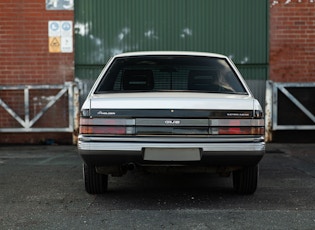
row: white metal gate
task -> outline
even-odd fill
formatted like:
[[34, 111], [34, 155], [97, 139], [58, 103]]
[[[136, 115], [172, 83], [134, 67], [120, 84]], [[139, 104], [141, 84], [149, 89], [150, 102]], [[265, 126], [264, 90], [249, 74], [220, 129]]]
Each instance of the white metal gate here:
[[[78, 127], [79, 95], [79, 91], [75, 83], [71, 82], [66, 82], [62, 85], [29, 85], [7, 86], [0, 86], [0, 90], [3, 93], [8, 92], [23, 92], [24, 96], [24, 111], [22, 116], [16, 111], [9, 104], [5, 102], [5, 99], [0, 97], [0, 106], [19, 124], [12, 127], [0, 127], [0, 132], [66, 132], [70, 132], [74, 133]], [[54, 127], [35, 127], [35, 124], [46, 114], [48, 110], [51, 110], [53, 106], [61, 97], [65, 97], [67, 101], [67, 108], [64, 110], [67, 110], [68, 118], [67, 125], [63, 127], [59, 127], [57, 123]], [[34, 102], [30, 100], [30, 93], [35, 90], [41, 90], [45, 91], [52, 90], [57, 93], [48, 97], [45, 97], [47, 103], [40, 108], [38, 112], [34, 112], [33, 116], [30, 115], [31, 106]]]
[[270, 140], [272, 135], [272, 131], [283, 130], [315, 130], [315, 82], [303, 83], [282, 83], [267, 81], [266, 88], [266, 139]]

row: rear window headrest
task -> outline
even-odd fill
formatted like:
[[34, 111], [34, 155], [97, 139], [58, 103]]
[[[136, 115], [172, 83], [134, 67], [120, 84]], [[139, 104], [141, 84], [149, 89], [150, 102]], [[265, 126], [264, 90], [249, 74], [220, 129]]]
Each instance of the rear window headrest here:
[[153, 74], [151, 70], [125, 70], [123, 74], [123, 89], [126, 90], [152, 90], [154, 87], [154, 81]]

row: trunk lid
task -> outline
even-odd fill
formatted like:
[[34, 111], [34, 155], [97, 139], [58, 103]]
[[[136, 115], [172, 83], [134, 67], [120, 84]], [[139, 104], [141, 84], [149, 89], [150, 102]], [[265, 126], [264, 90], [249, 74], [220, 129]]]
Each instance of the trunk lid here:
[[198, 93], [151, 93], [145, 92], [147, 93], [125, 93], [109, 94], [95, 95], [90, 98], [89, 105], [84, 105], [85, 108], [89, 107], [91, 109], [107, 110], [124, 109], [131, 110], [146, 109], [169, 109], [192, 110], [253, 110], [254, 98], [248, 95], [222, 94]]

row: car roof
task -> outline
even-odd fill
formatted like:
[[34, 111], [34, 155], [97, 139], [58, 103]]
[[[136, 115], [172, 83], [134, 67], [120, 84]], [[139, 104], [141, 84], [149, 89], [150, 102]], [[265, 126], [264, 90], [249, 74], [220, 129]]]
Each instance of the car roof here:
[[228, 58], [225, 56], [220, 54], [203, 52], [182, 51], [142, 51], [140, 52], [128, 52], [119, 54], [114, 56], [115, 57], [122, 57], [141, 56], [151, 56], [151, 55], [155, 56], [160, 55], [171, 55], [190, 56], [200, 56], [211, 57], [224, 58]]

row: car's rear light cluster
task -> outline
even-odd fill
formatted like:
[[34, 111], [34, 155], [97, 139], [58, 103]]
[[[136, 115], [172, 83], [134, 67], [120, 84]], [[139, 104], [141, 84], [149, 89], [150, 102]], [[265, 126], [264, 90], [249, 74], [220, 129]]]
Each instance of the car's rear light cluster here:
[[264, 133], [264, 128], [262, 127], [221, 127], [217, 128], [211, 128], [211, 129], [210, 133], [214, 135], [252, 135], [263, 135]]
[[166, 119], [152, 119], [152, 122], [148, 122], [147, 118], [145, 123], [144, 123], [136, 119], [117, 119], [111, 118], [107, 119], [103, 118], [80, 118], [80, 133], [83, 134], [117, 135], [264, 135], [264, 119], [205, 119], [204, 122], [200, 122], [200, 119], [196, 119], [194, 123], [192, 118], [188, 122], [183, 119], [177, 119], [176, 122], [172, 120], [172, 122], [164, 122], [170, 120]]
[[80, 133], [85, 134], [105, 134], [120, 135], [124, 135], [131, 134], [133, 133], [132, 129], [128, 129], [128, 127], [123, 127], [115, 126], [111, 127], [97, 126], [80, 126]]
[[216, 120], [211, 120], [211, 126], [213, 127], [210, 127], [209, 133], [213, 135], [264, 135], [264, 119], [214, 119]]
[[96, 118], [92, 119], [86, 118], [81, 118], [80, 121], [80, 133], [83, 134], [93, 134], [114, 135], [127, 135], [134, 134], [135, 132], [135, 120], [133, 119], [106, 119]]

